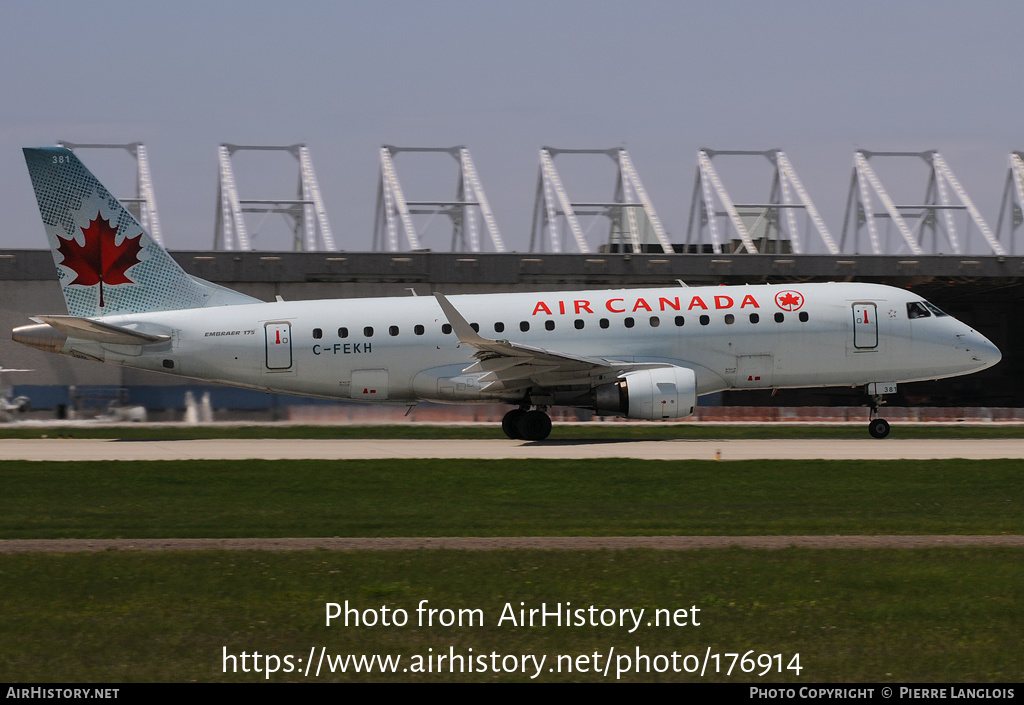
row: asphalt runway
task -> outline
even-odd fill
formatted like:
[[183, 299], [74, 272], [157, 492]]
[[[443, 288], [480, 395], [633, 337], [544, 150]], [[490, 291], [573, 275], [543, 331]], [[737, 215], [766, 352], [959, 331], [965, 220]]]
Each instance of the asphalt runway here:
[[1024, 439], [839, 440], [835, 439], [719, 440], [587, 440], [534, 442], [503, 440], [419, 440], [347, 439], [343, 440], [253, 439], [155, 440], [55, 439], [0, 439], [0, 460], [83, 461], [294, 459], [404, 459], [423, 458], [512, 459], [561, 459], [626, 458], [652, 460], [691, 460], [810, 459], [847, 460], [940, 459], [959, 458], [980, 460], [1004, 458], [1024, 459]]

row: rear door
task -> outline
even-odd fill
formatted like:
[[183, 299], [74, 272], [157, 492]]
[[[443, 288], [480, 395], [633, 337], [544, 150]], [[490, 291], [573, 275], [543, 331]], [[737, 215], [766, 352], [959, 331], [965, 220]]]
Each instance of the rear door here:
[[290, 322], [269, 322], [265, 324], [266, 344], [266, 369], [270, 371], [284, 371], [292, 368], [292, 348], [290, 326]]

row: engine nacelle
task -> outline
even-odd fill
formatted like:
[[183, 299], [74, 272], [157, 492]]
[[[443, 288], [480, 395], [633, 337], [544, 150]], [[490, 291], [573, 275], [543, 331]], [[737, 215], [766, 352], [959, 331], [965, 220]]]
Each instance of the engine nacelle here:
[[694, 370], [672, 366], [634, 371], [626, 374], [615, 383], [598, 386], [594, 391], [595, 409], [600, 412], [623, 415], [629, 418], [654, 420], [686, 417], [694, 412], [696, 404], [696, 380]]

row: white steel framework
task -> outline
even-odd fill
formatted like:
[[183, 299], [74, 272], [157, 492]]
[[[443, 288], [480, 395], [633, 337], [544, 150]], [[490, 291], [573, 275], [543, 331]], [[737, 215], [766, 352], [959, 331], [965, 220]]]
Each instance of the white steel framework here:
[[[1016, 254], [1016, 240], [1019, 227], [1024, 221], [1024, 152], [1015, 151], [1010, 154], [1008, 171], [1000, 208], [996, 231], [997, 240], [1004, 242], [1011, 255]], [[1004, 219], [1006, 224], [1007, 234], [1004, 240], [1003, 233]]]
[[[449, 217], [452, 223], [451, 251], [480, 253], [482, 249], [477, 214], [482, 218], [494, 251], [500, 253], [505, 251], [504, 243], [469, 150], [464, 145], [447, 148], [403, 147], [384, 145], [379, 151], [380, 171], [373, 242], [373, 250], [396, 252], [401, 250], [399, 228], [405, 233], [404, 241], [410, 251], [423, 249], [421, 234], [416, 230], [413, 215], [428, 215], [431, 219], [439, 213]], [[445, 153], [451, 155], [459, 165], [456, 196], [454, 200], [409, 201], [405, 196], [395, 168], [395, 156], [401, 152], [424, 153]]]
[[[934, 150], [922, 152], [872, 152], [858, 149], [854, 156], [854, 163], [840, 246], [846, 248], [848, 234], [852, 231], [854, 252], [860, 253], [862, 231], [866, 230], [871, 254], [898, 254], [903, 251], [915, 255], [926, 254], [925, 245], [931, 244], [930, 254], [962, 254], [968, 250], [967, 243], [972, 223], [995, 255], [1004, 255], [1005, 251], [940, 153]], [[886, 190], [868, 160], [879, 157], [922, 159], [929, 167], [929, 177], [923, 201], [915, 204], [897, 204]], [[893, 226], [900, 236], [895, 245], [890, 243]], [[882, 231], [878, 221], [886, 219], [891, 227]], [[957, 214], [965, 214], [963, 228], [958, 227]], [[876, 207], [876, 199], [881, 208]]]
[[[252, 242], [244, 216], [245, 213], [263, 213], [265, 218], [272, 214], [283, 214], [291, 225], [294, 251], [335, 251], [336, 249], [308, 146], [301, 144], [278, 146], [253, 146], [221, 144], [218, 149], [219, 168], [217, 210], [214, 244], [215, 250], [252, 250]], [[297, 198], [267, 199], [240, 199], [232, 163], [233, 153], [243, 151], [286, 151], [296, 158], [299, 168]]]
[[[838, 254], [839, 248], [785, 153], [779, 149], [763, 151], [700, 149], [686, 239], [687, 250], [699, 250], [708, 245], [714, 253], [721, 253], [726, 245], [730, 252], [739, 251], [749, 253], [790, 251], [800, 254], [807, 250], [798, 221], [798, 212], [802, 210], [828, 252]], [[775, 167], [768, 202], [736, 203], [725, 187], [713, 163], [713, 158], [720, 156], [763, 157]]]
[[[548, 247], [553, 254], [563, 252], [560, 219], [565, 221], [579, 252], [588, 254], [591, 250], [578, 216], [605, 216], [611, 221], [608, 239], [609, 247], [625, 252], [642, 252], [654, 247], [665, 253], [673, 253], [673, 247], [627, 151], [621, 148], [605, 149], [561, 149], [542, 147], [540, 151], [540, 161], [530, 247], [531, 251], [545, 251]], [[560, 154], [604, 155], [612, 159], [618, 167], [613, 201], [601, 202], [571, 202], [554, 164], [554, 157]]]
[[71, 150], [82, 149], [119, 149], [128, 151], [136, 161], [136, 192], [134, 197], [119, 198], [138, 219], [140, 224], [158, 243], [163, 244], [162, 236], [146, 147], [142, 142], [123, 144], [82, 144], [59, 141], [58, 145]]

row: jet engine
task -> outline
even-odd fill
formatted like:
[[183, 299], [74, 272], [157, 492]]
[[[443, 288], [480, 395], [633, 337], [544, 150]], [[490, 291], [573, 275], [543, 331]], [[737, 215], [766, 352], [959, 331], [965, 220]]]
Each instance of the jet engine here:
[[597, 386], [594, 391], [594, 408], [599, 412], [625, 416], [629, 418], [654, 420], [685, 417], [693, 414], [696, 404], [696, 380], [693, 370], [675, 366], [639, 370], [627, 373], [613, 383]]

